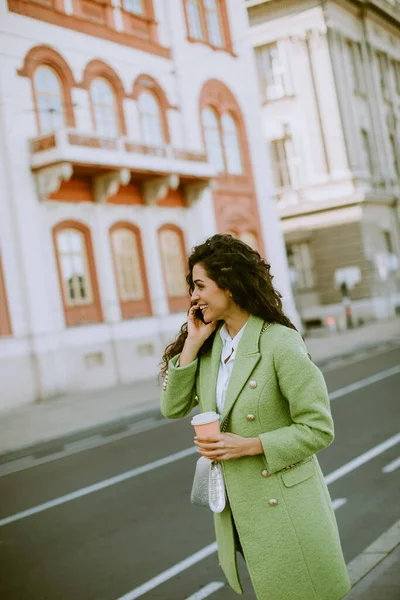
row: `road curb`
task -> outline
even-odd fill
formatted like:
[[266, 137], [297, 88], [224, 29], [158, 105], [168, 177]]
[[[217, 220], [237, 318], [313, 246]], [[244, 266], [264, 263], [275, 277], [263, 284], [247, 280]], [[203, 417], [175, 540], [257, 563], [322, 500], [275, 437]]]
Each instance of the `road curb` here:
[[[355, 346], [349, 351], [345, 353], [337, 354], [330, 357], [315, 361], [315, 363], [320, 369], [338, 361], [343, 361], [353, 356], [359, 352], [364, 351], [375, 350], [377, 347], [376, 343], [366, 343]], [[383, 352], [387, 350], [389, 351], [396, 348], [400, 346], [400, 342], [396, 340], [390, 340], [383, 342], [378, 346], [386, 347], [382, 349]], [[306, 344], [307, 346], [307, 339]]]
[[353, 588], [367, 575], [381, 563], [400, 543], [400, 519], [398, 521], [369, 546], [360, 554], [350, 562], [347, 566], [351, 583]]
[[125, 415], [115, 419], [100, 421], [95, 425], [72, 430], [68, 433], [46, 439], [40, 442], [35, 442], [31, 444], [21, 446], [9, 451], [0, 452], [0, 465], [31, 455], [44, 455], [52, 453], [56, 450], [61, 450], [66, 443], [76, 442], [101, 433], [104, 438], [114, 433], [127, 430], [131, 423], [138, 423], [152, 417], [156, 420], [163, 419], [159, 406], [159, 400], [157, 400], [152, 408], [134, 412], [129, 415]]

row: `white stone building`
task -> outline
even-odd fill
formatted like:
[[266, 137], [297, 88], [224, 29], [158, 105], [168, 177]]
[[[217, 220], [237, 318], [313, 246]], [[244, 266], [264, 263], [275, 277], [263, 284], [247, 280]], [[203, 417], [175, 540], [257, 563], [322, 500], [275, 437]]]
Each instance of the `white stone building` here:
[[274, 203], [268, 157], [262, 133], [258, 89], [245, 4], [236, 0], [0, 0], [0, 260], [0, 409], [73, 391], [110, 386], [155, 376], [165, 343], [170, 341], [184, 321], [188, 303], [184, 264], [191, 247], [217, 231], [230, 231], [257, 247], [271, 262], [277, 288], [284, 294], [286, 312], [296, 321], [283, 239]]
[[344, 326], [343, 286], [345, 282], [351, 301], [354, 321], [387, 316], [400, 310], [400, 39], [400, 2], [393, 0], [247, 0], [252, 40], [255, 51], [262, 105], [264, 134], [271, 151], [277, 200], [289, 258], [295, 275], [298, 307], [305, 324], [316, 325], [334, 317]]

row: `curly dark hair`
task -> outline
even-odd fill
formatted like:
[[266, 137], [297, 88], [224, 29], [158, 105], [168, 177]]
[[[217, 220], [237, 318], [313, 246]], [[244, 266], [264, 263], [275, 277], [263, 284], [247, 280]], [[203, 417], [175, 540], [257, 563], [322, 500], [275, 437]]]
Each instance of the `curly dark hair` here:
[[[223, 290], [229, 290], [235, 303], [249, 313], [271, 323], [279, 323], [295, 330], [295, 326], [283, 312], [281, 294], [274, 288], [272, 283], [273, 277], [270, 272], [270, 265], [261, 257], [259, 253], [243, 242], [229, 234], [216, 234], [194, 248], [188, 259], [189, 272], [186, 278], [189, 288], [189, 293], [193, 294], [194, 286], [192, 275], [194, 265], [201, 264], [207, 275], [211, 279]], [[161, 364], [161, 376], [165, 375], [169, 360], [181, 352], [188, 334], [187, 321], [182, 326], [177, 338], [165, 349]], [[214, 331], [200, 349], [199, 356], [203, 355], [211, 349], [215, 333]]]

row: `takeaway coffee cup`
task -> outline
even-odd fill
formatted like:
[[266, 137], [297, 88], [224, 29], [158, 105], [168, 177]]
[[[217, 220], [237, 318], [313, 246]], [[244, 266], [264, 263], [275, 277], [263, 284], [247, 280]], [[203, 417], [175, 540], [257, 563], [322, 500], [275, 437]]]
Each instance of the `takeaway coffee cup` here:
[[205, 412], [194, 416], [191, 421], [191, 423], [194, 427], [197, 437], [206, 437], [214, 435], [220, 433], [219, 420], [219, 415], [215, 412]]

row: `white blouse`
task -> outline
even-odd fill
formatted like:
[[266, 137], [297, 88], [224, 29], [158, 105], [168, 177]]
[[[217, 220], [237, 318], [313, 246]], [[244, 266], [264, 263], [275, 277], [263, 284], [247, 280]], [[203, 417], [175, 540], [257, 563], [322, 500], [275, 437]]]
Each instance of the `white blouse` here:
[[224, 324], [220, 330], [220, 335], [223, 342], [223, 346], [218, 374], [216, 392], [216, 396], [217, 412], [222, 416], [228, 387], [238, 346], [244, 332], [247, 322], [245, 324], [232, 340]]

